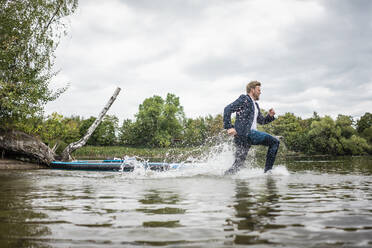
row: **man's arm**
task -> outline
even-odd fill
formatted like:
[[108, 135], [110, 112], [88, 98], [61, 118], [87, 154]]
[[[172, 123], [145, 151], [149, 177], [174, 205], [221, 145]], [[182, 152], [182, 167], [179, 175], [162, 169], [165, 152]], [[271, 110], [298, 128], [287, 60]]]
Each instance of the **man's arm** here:
[[226, 106], [224, 110], [224, 119], [223, 117], [224, 124], [224, 128], [227, 129], [232, 129], [233, 127], [232, 123], [231, 122], [231, 114], [237, 111], [241, 108], [243, 107], [246, 97], [245, 95], [241, 95], [239, 98], [232, 103]]
[[275, 113], [274, 109], [271, 108], [269, 111], [268, 115], [265, 117], [264, 118], [259, 110], [259, 113], [257, 118], [257, 122], [262, 125], [269, 123], [275, 120], [275, 116], [274, 118]]

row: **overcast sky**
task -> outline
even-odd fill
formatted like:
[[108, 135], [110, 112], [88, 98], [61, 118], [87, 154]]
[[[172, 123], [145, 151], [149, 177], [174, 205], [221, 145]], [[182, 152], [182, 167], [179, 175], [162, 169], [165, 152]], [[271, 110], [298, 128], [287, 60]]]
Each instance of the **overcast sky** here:
[[372, 1], [366, 0], [169, 0], [81, 0], [77, 12], [69, 18], [69, 33], [61, 42], [56, 54], [56, 69], [61, 71], [52, 81], [52, 88], [62, 87], [69, 83], [70, 87], [59, 99], [47, 105], [47, 115], [55, 111], [66, 116], [79, 115], [84, 117], [97, 116], [118, 85], [123, 89], [109, 112], [119, 117], [133, 119], [144, 99], [156, 95], [165, 98], [167, 93], [173, 93], [179, 97], [187, 117], [196, 117], [222, 113], [225, 106], [245, 92], [245, 85], [252, 80], [262, 81], [262, 94], [259, 103], [261, 108], [268, 109], [273, 107], [279, 115], [289, 112], [304, 118], [310, 117], [316, 110], [321, 116], [328, 115], [346, 114], [357, 118], [372, 109]]

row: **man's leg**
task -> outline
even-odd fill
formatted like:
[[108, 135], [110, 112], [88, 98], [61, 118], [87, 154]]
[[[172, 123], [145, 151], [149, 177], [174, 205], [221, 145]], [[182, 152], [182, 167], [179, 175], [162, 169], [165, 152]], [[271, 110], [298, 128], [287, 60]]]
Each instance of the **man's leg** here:
[[235, 137], [234, 140], [236, 149], [235, 154], [235, 160], [231, 168], [224, 172], [226, 173], [223, 174], [227, 175], [231, 175], [237, 173], [243, 165], [246, 159], [250, 146], [246, 141], [239, 137]]
[[249, 136], [250, 140], [253, 145], [261, 145], [268, 146], [269, 148], [267, 153], [266, 160], [265, 168], [264, 172], [266, 172], [272, 169], [280, 143], [278, 139], [264, 132], [257, 131], [255, 130], [251, 130], [251, 134]]

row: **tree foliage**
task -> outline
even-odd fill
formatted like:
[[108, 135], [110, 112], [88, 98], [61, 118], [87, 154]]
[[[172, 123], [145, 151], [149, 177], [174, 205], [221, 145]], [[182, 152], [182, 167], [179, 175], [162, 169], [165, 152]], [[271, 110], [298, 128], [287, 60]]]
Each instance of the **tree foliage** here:
[[56, 74], [52, 69], [54, 58], [54, 52], [57, 47], [60, 36], [64, 33], [65, 27], [63, 18], [73, 13], [77, 7], [77, 0], [4, 0], [0, 2], [0, 113], [0, 119], [3, 124], [2, 128], [16, 128], [20, 129], [24, 128], [23, 123], [30, 120], [36, 116], [41, 114], [46, 103], [55, 99], [65, 90], [64, 88], [53, 91], [49, 88], [50, 79]]
[[368, 112], [367, 111], [357, 122], [357, 129], [358, 133], [363, 133], [364, 130], [372, 127], [372, 114]]
[[[125, 119], [119, 128], [119, 119], [113, 115], [107, 115], [88, 141], [88, 145], [103, 146], [121, 145], [139, 147], [200, 146], [212, 143], [221, 136], [223, 128], [223, 116], [221, 115], [192, 118], [186, 118], [178, 97], [169, 93], [165, 99], [159, 96], [155, 96], [145, 99], [139, 107], [135, 120]], [[372, 154], [372, 127], [367, 125], [369, 116], [368, 112], [358, 120], [356, 127], [354, 119], [350, 116], [339, 114], [335, 120], [329, 116], [320, 117], [315, 111], [311, 118], [303, 119], [292, 113], [286, 113], [277, 117], [276, 120], [267, 125], [259, 126], [260, 129], [271, 134], [284, 137], [283, 142], [288, 150], [305, 154], [350, 155]], [[81, 139], [95, 120], [95, 116], [85, 119], [78, 117], [64, 117], [54, 112], [46, 120], [34, 118], [35, 127], [44, 141], [52, 145], [59, 143], [63, 145]], [[359, 126], [365, 125], [362, 133], [357, 132]]]
[[80, 125], [80, 117], [74, 117], [66, 118], [61, 115], [57, 113], [53, 113], [47, 117], [43, 122], [39, 131], [38, 132], [42, 140], [51, 147], [57, 145], [58, 149], [57, 148], [57, 153], [62, 152], [66, 145], [80, 139], [79, 127]]
[[357, 122], [357, 131], [361, 137], [364, 137], [368, 142], [372, 143], [372, 114], [368, 112], [367, 111]]
[[343, 149], [339, 139], [341, 136], [341, 128], [337, 127], [333, 119], [329, 116], [326, 116], [319, 121], [314, 121], [311, 125], [309, 132], [309, 138], [310, 144], [309, 151], [312, 153], [337, 154], [341, 154]]
[[135, 139], [136, 135], [137, 128], [135, 126], [132, 120], [128, 119], [125, 119], [123, 122], [122, 126], [119, 129], [119, 135], [118, 140], [119, 144], [124, 145], [134, 146], [137, 143]]
[[119, 132], [119, 138], [120, 144], [136, 146], [158, 147], [181, 146], [198, 146], [207, 142], [211, 137], [215, 137], [220, 133], [223, 128], [222, 121], [222, 115], [217, 115], [215, 118], [210, 115], [206, 117], [199, 117], [195, 119], [190, 118], [186, 118], [178, 97], [173, 94], [168, 93], [165, 100], [159, 96], [155, 96], [145, 99], [139, 108], [135, 121], [129, 120], [124, 120]]
[[201, 117], [195, 119], [189, 118], [184, 122], [185, 126], [183, 138], [183, 143], [188, 145], [191, 146], [197, 146], [202, 145], [205, 141], [207, 137], [207, 127], [205, 119]]
[[280, 116], [266, 128], [268, 132], [278, 136], [281, 136], [285, 137], [285, 144], [290, 150], [298, 152], [308, 149], [307, 137], [308, 123], [305, 121], [301, 120], [301, 118], [297, 117], [292, 113], [285, 113], [284, 115]]
[[117, 133], [116, 135], [118, 128], [119, 120], [116, 116], [112, 115], [106, 115], [103, 120], [100, 124], [95, 131], [94, 135], [96, 136], [97, 143], [100, 145], [104, 146], [117, 145]]
[[[106, 115], [103, 120], [98, 126], [91, 136], [87, 142], [88, 145], [104, 146], [117, 145], [117, 134], [119, 127], [119, 120], [117, 116], [111, 115]], [[87, 118], [89, 119], [82, 120], [79, 126], [79, 130], [80, 138], [84, 136], [87, 132], [89, 128], [97, 118], [93, 117]]]
[[172, 94], [168, 93], [165, 100], [159, 96], [155, 96], [145, 99], [142, 104], [140, 104], [138, 113], [136, 115], [136, 119], [134, 123], [129, 120], [125, 120], [120, 130], [121, 135], [119, 139], [126, 144], [142, 146], [168, 147], [176, 140], [181, 139], [183, 128], [182, 124], [185, 117], [182, 106], [180, 104], [179, 98]]
[[[289, 150], [309, 154], [345, 155], [355, 155], [372, 153], [371, 139], [367, 139], [369, 130], [368, 125], [367, 124], [364, 130], [366, 136], [358, 133], [354, 126], [354, 119], [350, 116], [344, 115], [340, 115], [334, 120], [329, 116], [320, 117], [315, 111], [313, 117], [304, 120], [291, 113], [287, 113], [279, 117], [267, 127], [264, 127], [264, 130], [274, 134], [279, 135], [284, 137], [284, 142]], [[362, 117], [358, 123], [362, 123], [365, 125], [363, 121], [367, 121]]]

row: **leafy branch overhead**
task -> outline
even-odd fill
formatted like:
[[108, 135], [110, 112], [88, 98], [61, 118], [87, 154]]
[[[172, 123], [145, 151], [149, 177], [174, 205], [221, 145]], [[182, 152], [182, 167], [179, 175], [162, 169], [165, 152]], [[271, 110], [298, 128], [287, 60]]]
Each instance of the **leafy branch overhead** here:
[[42, 114], [42, 110], [47, 102], [55, 100], [58, 96], [66, 90], [66, 87], [58, 89], [54, 91], [49, 88], [50, 79], [57, 73], [53, 69], [54, 57], [54, 53], [58, 45], [59, 40], [66, 30], [66, 17], [70, 15], [77, 9], [78, 0], [22, 0], [14, 1], [10, 0], [0, 1], [0, 112], [0, 119], [4, 124], [3, 128], [13, 128], [23, 121], [27, 121], [31, 117]]

